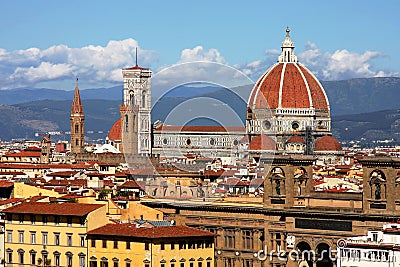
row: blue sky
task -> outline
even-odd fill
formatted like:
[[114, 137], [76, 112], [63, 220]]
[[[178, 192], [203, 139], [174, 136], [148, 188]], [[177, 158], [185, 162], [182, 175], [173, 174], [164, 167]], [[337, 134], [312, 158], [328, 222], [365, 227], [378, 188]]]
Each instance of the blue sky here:
[[73, 89], [75, 76], [79, 76], [82, 88], [107, 87], [122, 82], [121, 68], [134, 65], [135, 47], [139, 46], [139, 62], [141, 66], [149, 67], [155, 72], [174, 64], [199, 60], [211, 61], [232, 66], [254, 79], [276, 61], [288, 25], [300, 60], [322, 80], [333, 80], [364, 77], [385, 76], [400, 76], [400, 56], [398, 52], [400, 19], [398, 13], [400, 1], [246, 1], [115, 1], [94, 1], [14, 0], [1, 2], [0, 31], [0, 90], [21, 87], [46, 87], [68, 90]]

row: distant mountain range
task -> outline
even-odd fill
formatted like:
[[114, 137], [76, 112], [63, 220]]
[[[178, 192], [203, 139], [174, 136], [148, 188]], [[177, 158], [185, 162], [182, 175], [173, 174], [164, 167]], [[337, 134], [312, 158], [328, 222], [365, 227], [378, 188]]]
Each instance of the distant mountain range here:
[[400, 109], [394, 110], [387, 110], [368, 113], [334, 116], [332, 117], [333, 133], [339, 140], [345, 141], [365, 139], [366, 143], [376, 140], [388, 140], [392, 139], [400, 144]]
[[[400, 128], [399, 102], [400, 96], [400, 78], [385, 78], [353, 79], [350, 80], [322, 82], [330, 102], [334, 134], [341, 140], [353, 140], [363, 137], [371, 140], [386, 138], [398, 138], [397, 133]], [[0, 139], [7, 140], [14, 138], [34, 138], [35, 132], [69, 131], [69, 114], [73, 97], [73, 91], [67, 91], [47, 89], [23, 89], [0, 90]], [[157, 119], [164, 120], [172, 109], [190, 99], [197, 98], [215, 99], [223, 104], [228, 104], [231, 109], [236, 112], [243, 122], [245, 117], [246, 101], [224, 88], [211, 86], [201, 87], [182, 86], [167, 93], [155, 104], [152, 113], [153, 121]], [[93, 131], [104, 131], [103, 138], [119, 116], [119, 107], [122, 97], [122, 85], [109, 88], [87, 89], [81, 91], [86, 119], [86, 129]], [[251, 86], [243, 88], [251, 91]]]
[[[27, 88], [15, 88], [17, 89], [0, 90], [0, 105], [11, 105], [35, 101], [46, 100], [68, 100], [72, 101], [74, 92], [74, 90], [69, 91], [52, 89], [40, 88], [31, 89]], [[84, 99], [93, 99], [116, 100], [122, 100], [122, 85], [109, 88], [103, 88], [80, 90], [81, 98]]]
[[365, 113], [389, 109], [396, 109], [400, 108], [399, 102], [400, 94], [400, 78], [396, 77], [387, 77], [385, 78], [364, 78], [339, 81], [325, 81], [321, 82], [325, 89], [330, 103], [332, 115], [340, 115]]
[[[24, 138], [35, 139], [35, 133], [42, 133], [58, 131], [64, 132], [70, 130], [70, 123], [69, 118], [72, 102], [65, 100], [42, 100], [12, 105], [0, 105], [0, 140], [10, 140], [14, 138]], [[85, 115], [85, 131], [104, 131], [106, 132], [98, 138], [104, 138], [111, 127], [120, 115], [119, 110], [120, 101], [114, 100], [83, 100], [84, 111]], [[69, 136], [58, 136], [62, 139], [69, 139]]]
[[[323, 81], [321, 82], [325, 89], [329, 99], [331, 108], [332, 115], [339, 115], [365, 113], [387, 109], [395, 109], [399, 108], [398, 100], [400, 96], [400, 78], [396, 77], [388, 77], [384, 78], [362, 78], [338, 81]], [[41, 100], [73, 100], [73, 90], [68, 91], [51, 89], [39, 88], [32, 89], [26, 88], [16, 88], [18, 89], [0, 90], [0, 105], [10, 105]], [[82, 99], [122, 100], [122, 85], [123, 84], [109, 88], [101, 88], [80, 90]], [[215, 86], [194, 87], [188, 86], [181, 86], [174, 89], [164, 95], [164, 97], [173, 98], [187, 98], [202, 95], [213, 94], [222, 88]], [[242, 90], [248, 90], [248, 95], [253, 87], [247, 86]]]

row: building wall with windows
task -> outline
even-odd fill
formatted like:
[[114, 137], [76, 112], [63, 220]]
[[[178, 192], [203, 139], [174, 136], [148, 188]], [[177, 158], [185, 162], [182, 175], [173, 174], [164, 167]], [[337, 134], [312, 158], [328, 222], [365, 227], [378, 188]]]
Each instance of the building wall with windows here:
[[83, 267], [87, 265], [87, 247], [86, 235], [87, 231], [98, 227], [107, 223], [106, 210], [104, 205], [69, 203], [52, 203], [26, 202], [4, 210], [6, 215], [5, 222], [5, 260], [6, 266], [36, 265], [67, 266], [76, 266]]
[[172, 226], [145, 228], [139, 228], [134, 224], [110, 224], [88, 232], [89, 258], [89, 267], [132, 267], [136, 266], [151, 267], [209, 267], [214, 266], [214, 239], [215, 235], [209, 232], [185, 226]]

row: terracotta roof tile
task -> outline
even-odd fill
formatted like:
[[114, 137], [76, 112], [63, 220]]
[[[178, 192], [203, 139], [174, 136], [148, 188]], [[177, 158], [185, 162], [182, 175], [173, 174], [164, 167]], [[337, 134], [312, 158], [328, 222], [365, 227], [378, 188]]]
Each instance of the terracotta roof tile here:
[[86, 187], [87, 185], [87, 180], [83, 179], [75, 179], [71, 180], [63, 179], [52, 179], [45, 183], [45, 186], [79, 186]]
[[113, 141], [122, 140], [121, 133], [121, 118], [119, 118], [113, 125], [110, 130], [107, 137], [108, 137], [108, 139]]
[[194, 228], [185, 226], [173, 226], [163, 227], [141, 228], [137, 228], [135, 224], [108, 224], [104, 226], [93, 230], [88, 232], [88, 236], [93, 235], [119, 236], [128, 237], [136, 237], [152, 239], [161, 238], [178, 238], [201, 237], [212, 237], [216, 236], [212, 233]]
[[315, 143], [315, 151], [342, 151], [342, 148], [338, 140], [331, 136], [327, 135], [324, 136], [319, 138], [318, 138]]
[[9, 188], [14, 186], [14, 183], [4, 180], [0, 180], [0, 188]]
[[239, 126], [187, 126], [178, 126], [166, 125], [162, 125], [155, 129], [157, 131], [179, 132], [199, 132], [218, 133], [235, 132], [239, 132], [245, 134], [246, 132], [245, 127]]
[[8, 198], [10, 199], [0, 200], [0, 206], [3, 205], [13, 203], [23, 202], [26, 200], [23, 198]]
[[252, 139], [249, 145], [249, 150], [252, 151], [274, 151], [278, 150], [277, 144], [276, 143], [271, 137], [264, 135], [258, 135]]
[[15, 152], [7, 153], [3, 156], [8, 157], [40, 157], [40, 152], [32, 151], [21, 151], [19, 152]]
[[0, 163], [0, 168], [5, 169], [86, 169], [93, 166], [93, 164], [86, 163], [66, 164], [36, 164], [22, 163], [18, 164], [12, 163]]
[[46, 176], [57, 177], [69, 177], [73, 176], [78, 172], [74, 171], [61, 171], [59, 172], [54, 172], [46, 174]]
[[83, 216], [95, 210], [100, 208], [105, 205], [95, 204], [91, 204], [69, 203], [54, 203], [32, 202], [26, 202], [6, 209], [2, 212], [8, 213], [25, 214], [34, 214], [57, 215]]
[[303, 144], [305, 143], [304, 139], [297, 135], [295, 135], [291, 137], [287, 142], [288, 143], [303, 143]]
[[134, 188], [136, 189], [141, 187], [137, 184], [137, 182], [133, 180], [129, 180], [125, 182], [120, 186], [118, 187], [121, 188]]

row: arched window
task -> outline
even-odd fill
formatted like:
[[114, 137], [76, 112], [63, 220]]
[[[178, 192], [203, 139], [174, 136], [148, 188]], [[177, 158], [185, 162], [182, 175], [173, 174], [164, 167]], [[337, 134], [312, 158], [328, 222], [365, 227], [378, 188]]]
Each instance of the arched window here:
[[142, 104], [142, 108], [145, 108], [146, 106], [146, 93], [147, 92], [143, 91], [142, 96], [142, 102], [141, 100]]
[[29, 251], [30, 255], [30, 264], [32, 265], [36, 265], [36, 256], [37, 252], [35, 250], [31, 250]]
[[68, 251], [67, 253], [66, 251], [66, 257], [67, 267], [72, 267], [73, 258], [73, 254], [72, 253]]
[[57, 251], [56, 251], [52, 254], [54, 254], [54, 264], [56, 267], [60, 266], [60, 257], [61, 253]]
[[128, 116], [126, 113], [125, 118], [125, 131], [127, 132], [129, 128]]
[[13, 256], [13, 250], [9, 248], [6, 250], [6, 258], [7, 256], [6, 260], [8, 264], [9, 262], [9, 264], [13, 263], [12, 254]]
[[135, 96], [133, 91], [130, 91], [129, 96], [129, 105], [134, 106], [135, 106]]
[[26, 252], [22, 249], [18, 249], [18, 260], [20, 265], [24, 265], [24, 252]]
[[97, 267], [97, 258], [93, 256], [91, 257], [90, 258], [89, 263], [89, 267]]
[[85, 267], [86, 257], [86, 255], [85, 254], [81, 252], [81, 253], [78, 254], [79, 258], [79, 267]]
[[108, 267], [108, 259], [106, 257], [102, 257], [100, 263], [100, 267]]
[[376, 200], [385, 199], [386, 199], [386, 178], [383, 172], [379, 170], [374, 170], [370, 175], [370, 179], [369, 183], [371, 191], [371, 198]]

